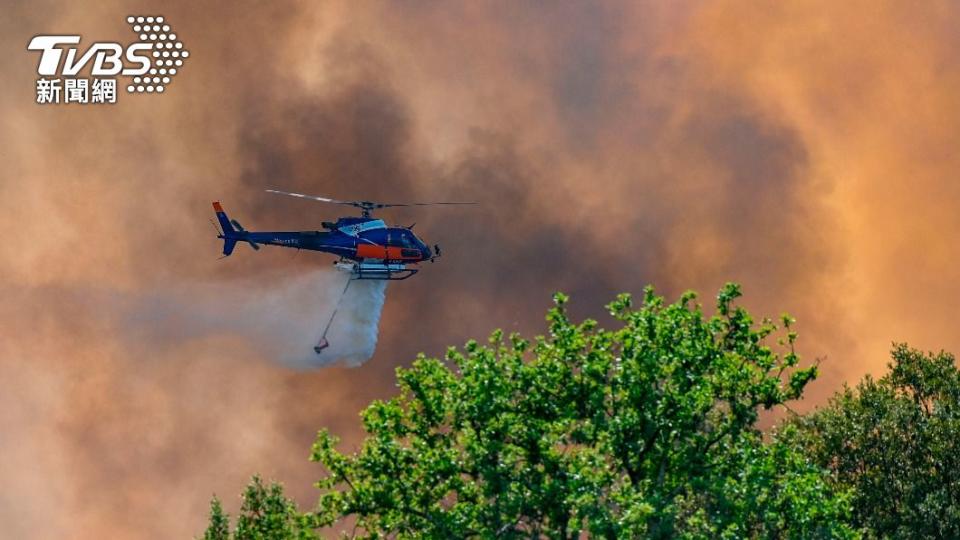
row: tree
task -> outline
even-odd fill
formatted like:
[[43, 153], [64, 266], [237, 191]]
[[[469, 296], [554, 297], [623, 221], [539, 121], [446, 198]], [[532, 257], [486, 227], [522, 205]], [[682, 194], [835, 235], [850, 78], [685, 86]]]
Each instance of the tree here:
[[272, 483], [267, 487], [259, 476], [254, 476], [242, 495], [242, 503], [235, 530], [231, 534], [228, 515], [224, 513], [220, 502], [215, 496], [212, 501], [209, 523], [204, 535], [204, 540], [268, 540], [279, 539], [302, 540], [319, 538], [314, 531], [315, 524], [311, 514], [299, 513], [294, 502], [286, 497], [280, 484]]
[[229, 516], [223, 511], [221, 503], [215, 495], [211, 502], [211, 506], [208, 527], [203, 537], [204, 540], [229, 540]]
[[[830, 482], [827, 471], [808, 460], [796, 424], [787, 424], [779, 437], [766, 442], [756, 426], [759, 412], [798, 398], [817, 372], [815, 366], [800, 368], [790, 318], [784, 315], [780, 329], [767, 319], [756, 323], [744, 309], [733, 305], [741, 290], [731, 283], [719, 291], [716, 315], [706, 318], [691, 292], [670, 305], [648, 288], [638, 309], [627, 294], [607, 306], [620, 327], [604, 331], [591, 319], [575, 325], [566, 314], [567, 297], [558, 294], [548, 316], [548, 334], [532, 341], [495, 331], [485, 346], [470, 340], [462, 351], [450, 348], [444, 361], [419, 357], [409, 369], [397, 369], [399, 396], [370, 404], [361, 415], [367, 437], [355, 452], [339, 452], [337, 438], [324, 430], [318, 434], [311, 456], [327, 470], [317, 485], [321, 492], [315, 512], [299, 514], [277, 485], [265, 489], [257, 477], [247, 490], [234, 538], [306, 538], [322, 527], [342, 528], [350, 521], [353, 535], [368, 538], [577, 538], [585, 534], [605, 538], [856, 538], [849, 526], [850, 495], [840, 482]], [[208, 536], [223, 539], [224, 515], [214, 499]]]
[[795, 419], [792, 436], [816, 462], [832, 471], [833, 483], [842, 488], [852, 488], [855, 524], [867, 529], [868, 537], [885, 538], [960, 538], [960, 376], [953, 356], [945, 352], [924, 354], [903, 344], [893, 346], [890, 373], [878, 380], [867, 377], [854, 389], [847, 387], [833, 397], [828, 406], [808, 416]]
[[622, 327], [603, 331], [594, 320], [573, 324], [565, 312], [566, 297], [558, 294], [548, 315], [549, 333], [532, 341], [495, 331], [486, 346], [470, 340], [462, 352], [450, 348], [445, 362], [420, 356], [410, 369], [397, 369], [399, 396], [386, 401], [375, 401], [361, 415], [368, 435], [357, 452], [343, 454], [335, 448], [339, 440], [324, 430], [319, 433], [311, 455], [329, 471], [316, 485], [322, 490], [313, 525], [331, 526], [348, 517], [356, 521], [355, 533], [363, 537], [444, 538], [575, 538], [584, 532], [604, 538], [807, 538], [855, 536], [844, 524], [849, 512], [848, 495], [786, 439], [766, 444], [755, 426], [760, 408], [768, 409], [797, 398], [816, 375], [816, 366], [799, 369], [789, 317], [785, 317], [777, 352], [768, 343], [779, 330], [769, 319], [756, 324], [745, 309], [733, 305], [741, 289], [729, 284], [719, 292], [716, 316], [706, 318], [691, 292], [669, 305], [647, 288], [641, 307], [634, 310], [631, 297], [623, 294], [607, 307]]

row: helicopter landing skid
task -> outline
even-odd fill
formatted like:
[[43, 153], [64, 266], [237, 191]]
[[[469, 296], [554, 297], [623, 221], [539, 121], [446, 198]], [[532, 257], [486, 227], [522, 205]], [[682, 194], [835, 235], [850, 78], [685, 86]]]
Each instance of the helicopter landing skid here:
[[334, 263], [338, 270], [350, 273], [353, 280], [404, 280], [410, 278], [420, 270], [416, 268], [409, 268], [405, 264], [391, 263], [373, 263], [349, 261], [339, 261]]

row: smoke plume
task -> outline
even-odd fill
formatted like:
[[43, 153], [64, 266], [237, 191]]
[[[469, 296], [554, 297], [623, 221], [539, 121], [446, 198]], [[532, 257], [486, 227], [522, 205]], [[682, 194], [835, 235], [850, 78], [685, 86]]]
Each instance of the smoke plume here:
[[[90, 296], [90, 311], [111, 311], [110, 298], [118, 299], [123, 306], [119, 311], [127, 339], [161, 348], [193, 342], [209, 342], [221, 336], [242, 336], [247, 346], [264, 358], [298, 369], [316, 368], [339, 363], [354, 367], [359, 366], [373, 355], [376, 347], [379, 319], [384, 305], [386, 281], [351, 280], [348, 273], [331, 269], [291, 275], [266, 275], [260, 279], [226, 283], [198, 283], [169, 287], [148, 294], [114, 293]], [[329, 323], [327, 338], [330, 346], [319, 354], [313, 349]]]
[[[538, 333], [552, 291], [570, 292], [573, 315], [606, 319], [602, 305], [619, 292], [638, 292], [648, 283], [669, 297], [696, 288], [706, 304], [724, 281], [742, 282], [750, 311], [774, 317], [785, 309], [798, 319], [799, 351], [806, 358], [827, 357], [802, 409], [814, 406], [845, 382], [883, 370], [890, 340], [905, 340], [920, 348], [960, 350], [953, 314], [960, 291], [959, 213], [960, 51], [957, 4], [880, 0], [765, 2], [739, 0], [521, 3], [323, 2], [165, 2], [154, 9], [175, 27], [191, 57], [163, 95], [122, 95], [114, 107], [36, 105], [37, 56], [24, 47], [37, 34], [78, 33], [88, 42], [130, 39], [126, 15], [147, 10], [141, 2], [6, 1], [1, 19], [0, 136], [0, 323], [0, 525], [12, 537], [189, 538], [202, 529], [208, 496], [216, 491], [235, 512], [241, 487], [253, 472], [281, 480], [303, 505], [314, 502], [316, 470], [304, 457], [318, 427], [342, 434], [346, 449], [358, 443], [362, 405], [395, 393], [395, 368], [498, 328]], [[263, 194], [268, 187], [356, 201], [477, 200], [476, 208], [393, 208], [379, 216], [444, 247], [444, 257], [409, 280], [392, 284], [377, 334], [348, 335], [352, 329], [373, 329], [383, 291], [355, 283], [331, 331], [329, 352], [345, 361], [321, 370], [295, 369], [327, 361], [311, 351], [342, 286], [324, 254], [242, 249], [223, 261], [207, 221], [215, 199], [250, 230], [313, 230], [343, 209]], [[356, 370], [341, 367], [368, 355], [378, 338], [373, 357]]]

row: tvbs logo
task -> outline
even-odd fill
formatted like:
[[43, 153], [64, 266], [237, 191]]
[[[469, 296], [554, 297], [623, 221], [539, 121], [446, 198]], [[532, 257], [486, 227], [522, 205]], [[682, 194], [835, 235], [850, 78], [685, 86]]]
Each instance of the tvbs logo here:
[[[32, 38], [26, 49], [40, 52], [37, 86], [37, 104], [77, 103], [115, 103], [117, 96], [117, 76], [130, 77], [126, 85], [127, 93], [163, 93], [190, 54], [162, 16], [129, 16], [126, 20], [140, 40], [126, 46], [110, 42], [95, 42], [81, 52], [79, 35], [39, 35]], [[76, 76], [88, 68], [91, 79]]]

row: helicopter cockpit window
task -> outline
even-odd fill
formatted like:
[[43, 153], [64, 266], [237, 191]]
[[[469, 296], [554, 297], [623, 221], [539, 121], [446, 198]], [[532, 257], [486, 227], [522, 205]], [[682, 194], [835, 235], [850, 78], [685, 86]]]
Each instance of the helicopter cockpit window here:
[[401, 237], [401, 243], [403, 247], [407, 247], [410, 248], [415, 247], [415, 246], [410, 235], [408, 234], [402, 234]]

